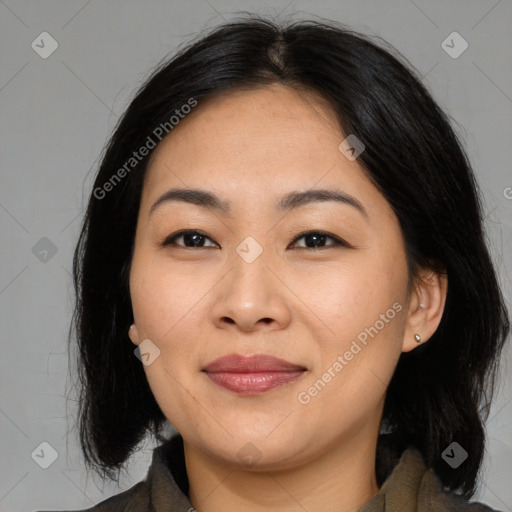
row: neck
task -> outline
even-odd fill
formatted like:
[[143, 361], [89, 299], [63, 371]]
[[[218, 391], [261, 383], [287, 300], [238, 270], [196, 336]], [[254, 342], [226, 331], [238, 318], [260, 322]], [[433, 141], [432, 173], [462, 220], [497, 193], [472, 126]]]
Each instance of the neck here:
[[321, 455], [305, 464], [292, 468], [270, 471], [247, 470], [206, 456], [184, 442], [184, 446], [189, 486], [189, 497], [192, 505], [200, 512], [231, 512], [242, 510], [246, 512], [274, 511], [284, 512], [301, 510], [343, 511], [355, 512], [375, 495], [379, 491], [375, 473], [376, 440], [361, 435], [358, 439], [345, 440], [327, 448]]

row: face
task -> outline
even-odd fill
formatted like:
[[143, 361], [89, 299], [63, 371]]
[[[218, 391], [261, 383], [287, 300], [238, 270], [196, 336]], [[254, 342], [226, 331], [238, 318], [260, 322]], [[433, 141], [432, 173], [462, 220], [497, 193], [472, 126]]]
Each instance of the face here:
[[[130, 338], [137, 345], [144, 341], [150, 363], [144, 366], [149, 385], [163, 413], [193, 449], [229, 464], [241, 464], [249, 455], [260, 468], [283, 468], [301, 464], [342, 444], [358, 449], [378, 434], [385, 391], [401, 352], [407, 349], [409, 292], [404, 243], [398, 221], [388, 203], [365, 175], [357, 160], [349, 160], [338, 147], [345, 138], [332, 111], [320, 98], [278, 84], [259, 89], [232, 93], [199, 104], [157, 147], [148, 168], [142, 193], [130, 278], [130, 287], [134, 317]], [[289, 363], [261, 360], [262, 367], [236, 368], [237, 360], [204, 371], [216, 359], [235, 354], [241, 356], [267, 355]], [[196, 189], [216, 195], [223, 209], [210, 203], [162, 196], [171, 189]], [[321, 190], [337, 192], [343, 200], [318, 200], [319, 195], [281, 202], [285, 196]]]

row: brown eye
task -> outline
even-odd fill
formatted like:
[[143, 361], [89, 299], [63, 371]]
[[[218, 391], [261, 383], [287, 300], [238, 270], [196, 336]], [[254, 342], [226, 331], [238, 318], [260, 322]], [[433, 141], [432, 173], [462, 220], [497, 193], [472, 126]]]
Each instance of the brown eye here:
[[[294, 239], [292, 243], [295, 249], [308, 249], [312, 250], [338, 246], [351, 247], [347, 242], [331, 234], [321, 231], [308, 231], [301, 234]], [[161, 244], [163, 246], [174, 246], [188, 248], [197, 248], [214, 247], [218, 246], [206, 233], [196, 230], [181, 230], [167, 237]], [[296, 242], [304, 238], [304, 246], [296, 246]], [[210, 246], [207, 241], [214, 242]]]
[[[335, 236], [322, 231], [309, 231], [301, 234], [294, 239], [292, 243], [295, 245], [297, 240], [304, 239], [305, 246], [299, 247], [297, 248], [304, 249], [315, 249], [336, 246], [340, 246], [351, 247], [348, 243]], [[326, 244], [325, 246], [325, 242], [329, 240], [335, 243]]]
[[[213, 247], [210, 245], [205, 245], [205, 240], [213, 240], [203, 232], [196, 230], [182, 230], [178, 232], [171, 235], [164, 240], [161, 245], [164, 246], [173, 245], [181, 247], [190, 248], [194, 248]], [[177, 243], [178, 240], [181, 243]], [[212, 245], [215, 246], [216, 244]]]

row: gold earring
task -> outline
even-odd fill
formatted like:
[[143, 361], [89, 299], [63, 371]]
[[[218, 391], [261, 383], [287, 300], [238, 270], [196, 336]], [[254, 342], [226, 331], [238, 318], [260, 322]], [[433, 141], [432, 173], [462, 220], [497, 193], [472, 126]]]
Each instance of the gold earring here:
[[418, 343], [422, 342], [421, 341], [421, 336], [419, 334], [415, 334], [414, 337], [415, 337], [415, 341]]

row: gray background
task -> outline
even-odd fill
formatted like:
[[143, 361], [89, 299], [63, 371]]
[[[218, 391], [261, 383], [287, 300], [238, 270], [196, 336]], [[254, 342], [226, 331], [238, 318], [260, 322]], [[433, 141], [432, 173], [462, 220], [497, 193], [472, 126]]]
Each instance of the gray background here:
[[[512, 257], [512, 183], [510, 142], [512, 138], [512, 74], [511, 70], [512, 10], [511, 0], [437, 1], [416, 0], [288, 1], [269, 2], [208, 0], [170, 1], [42, 1], [0, 0], [0, 99], [2, 107], [0, 130], [1, 183], [0, 196], [1, 255], [0, 282], [1, 334], [0, 448], [0, 511], [87, 507], [144, 479], [153, 445], [147, 443], [131, 464], [120, 486], [104, 484], [93, 474], [85, 471], [73, 426], [76, 410], [74, 400], [65, 400], [68, 392], [74, 397], [68, 375], [67, 332], [72, 305], [71, 260], [85, 203], [103, 146], [136, 88], [160, 59], [208, 27], [212, 27], [244, 10], [292, 19], [320, 17], [340, 21], [359, 31], [381, 36], [399, 49], [421, 73], [425, 84], [452, 119], [468, 151], [483, 192], [490, 244], [508, 301], [511, 297], [510, 274]], [[475, 498], [503, 511], [512, 511], [512, 394], [509, 344], [504, 354], [501, 386], [487, 425], [489, 440], [481, 486]], [[450, 57], [440, 44], [455, 30], [469, 43], [468, 49], [457, 58]], [[45, 30], [58, 42], [57, 50], [44, 60], [30, 45]], [[37, 462], [49, 461], [49, 449], [43, 457], [30, 456], [45, 441], [59, 453], [57, 459], [45, 470]]]

